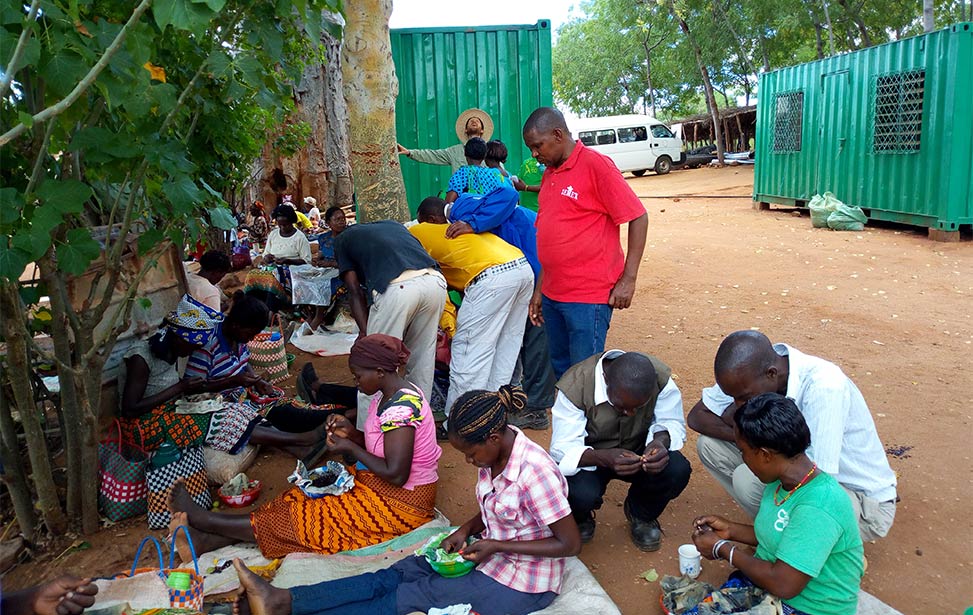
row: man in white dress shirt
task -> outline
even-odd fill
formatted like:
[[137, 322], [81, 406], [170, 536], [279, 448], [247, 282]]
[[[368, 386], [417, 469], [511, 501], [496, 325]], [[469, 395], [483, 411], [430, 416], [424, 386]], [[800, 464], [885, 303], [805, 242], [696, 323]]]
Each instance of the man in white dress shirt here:
[[634, 544], [643, 551], [655, 551], [661, 547], [661, 531], [658, 518], [671, 500], [677, 498], [688, 483], [691, 472], [690, 464], [680, 452], [686, 436], [681, 394], [671, 377], [671, 369], [657, 358], [640, 353], [611, 350], [593, 356], [568, 369], [557, 384], [557, 395], [552, 409], [553, 429], [550, 453], [567, 479], [570, 504], [584, 543], [592, 539], [595, 528], [593, 511], [601, 507], [608, 482], [616, 479], [631, 483], [624, 508]]
[[803, 415], [811, 431], [811, 445], [807, 453], [820, 469], [832, 475], [848, 493], [858, 518], [860, 532], [863, 542], [884, 537], [893, 523], [896, 506], [896, 477], [891, 469], [870, 412], [858, 388], [835, 364], [803, 353], [785, 344], [772, 344], [766, 336], [756, 331], [738, 331], [730, 335], [721, 343], [716, 356], [714, 370], [717, 384], [703, 390], [702, 398], [689, 413], [688, 425], [701, 434], [697, 444], [701, 463], [750, 516], [756, 516], [764, 486], [744, 464], [734, 436], [733, 413], [750, 399], [762, 393], [775, 392], [793, 399]]

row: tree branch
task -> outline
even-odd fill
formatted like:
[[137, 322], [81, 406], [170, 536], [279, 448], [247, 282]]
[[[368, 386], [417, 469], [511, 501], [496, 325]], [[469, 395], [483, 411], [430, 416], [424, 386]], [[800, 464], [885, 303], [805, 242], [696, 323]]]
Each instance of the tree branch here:
[[[111, 59], [121, 46], [129, 30], [141, 17], [151, 4], [153, 0], [144, 0], [136, 7], [131, 16], [98, 61], [68, 95], [53, 105], [34, 115], [32, 120], [34, 124], [52, 119], [66, 110], [91, 86], [100, 74], [108, 65]], [[27, 130], [27, 125], [19, 123], [0, 137], [0, 146], [3, 146]]]
[[33, 0], [27, 15], [24, 29], [22, 31], [10, 60], [0, 80], [0, 100], [4, 97], [13, 79], [13, 68], [20, 60], [25, 50], [27, 41], [30, 37], [31, 33], [30, 23], [35, 20], [39, 8], [40, 0]]

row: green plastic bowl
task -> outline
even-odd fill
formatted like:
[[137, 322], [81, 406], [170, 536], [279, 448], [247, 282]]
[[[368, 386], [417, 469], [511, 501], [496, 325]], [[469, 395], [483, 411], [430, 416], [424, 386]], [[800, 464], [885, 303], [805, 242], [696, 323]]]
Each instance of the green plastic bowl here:
[[292, 353], [287, 353], [286, 355], [287, 367], [290, 368], [295, 360], [296, 359], [296, 355]]
[[463, 576], [469, 573], [476, 567], [476, 563], [465, 559], [458, 562], [451, 563], [431, 561], [427, 556], [426, 560], [435, 572], [441, 576], [447, 578], [454, 578]]

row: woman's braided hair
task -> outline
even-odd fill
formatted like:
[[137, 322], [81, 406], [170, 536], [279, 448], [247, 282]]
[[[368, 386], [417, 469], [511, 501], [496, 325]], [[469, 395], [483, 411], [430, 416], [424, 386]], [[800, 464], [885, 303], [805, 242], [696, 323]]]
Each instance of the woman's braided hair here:
[[485, 441], [489, 435], [507, 427], [507, 412], [524, 410], [527, 402], [527, 396], [520, 387], [504, 385], [498, 391], [474, 390], [463, 394], [454, 404], [449, 415], [448, 424], [448, 433], [456, 435], [469, 444], [477, 444]]

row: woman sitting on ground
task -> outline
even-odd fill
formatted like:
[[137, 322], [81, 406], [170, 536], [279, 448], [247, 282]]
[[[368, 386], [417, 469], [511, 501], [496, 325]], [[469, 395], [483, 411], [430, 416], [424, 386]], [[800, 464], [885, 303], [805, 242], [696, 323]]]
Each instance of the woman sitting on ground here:
[[[436, 441], [434, 421], [429, 406], [419, 389], [401, 377], [400, 373], [410, 353], [398, 338], [377, 334], [360, 338], [351, 349], [349, 364], [360, 390], [373, 397], [363, 434], [344, 416], [334, 415], [328, 420], [328, 445], [330, 451], [350, 455], [367, 469], [362, 471], [350, 470], [355, 476], [355, 487], [344, 494], [316, 499], [309, 498], [296, 486], [249, 515], [214, 513], [198, 507], [181, 486], [174, 488], [171, 501], [174, 527], [183, 524], [190, 526], [197, 551], [204, 552], [241, 541], [256, 542], [265, 557], [273, 559], [295, 552], [314, 552], [326, 554], [373, 545], [406, 533], [431, 520], [434, 514], [438, 461], [442, 452]], [[178, 544], [183, 556], [189, 555], [185, 544]]]
[[311, 248], [307, 236], [297, 228], [298, 214], [292, 205], [286, 203], [277, 207], [273, 214], [278, 227], [269, 233], [263, 255], [255, 262], [256, 268], [248, 272], [244, 286], [245, 293], [259, 295], [273, 312], [289, 310], [293, 305], [312, 301], [316, 303], [307, 312], [312, 332], [322, 323], [325, 312], [324, 307], [328, 304], [332, 293], [332, 282], [333, 278], [318, 277], [303, 271], [298, 282], [310, 288], [311, 292], [304, 292], [303, 299], [295, 300], [295, 272], [291, 272], [291, 266], [312, 264]]
[[121, 392], [121, 425], [124, 440], [152, 452], [167, 440], [180, 448], [206, 446], [236, 455], [248, 442], [277, 446], [299, 457], [307, 456], [325, 440], [323, 427], [303, 433], [285, 433], [274, 429], [258, 426], [261, 417], [258, 409], [249, 404], [223, 401], [215, 412], [184, 414], [176, 413], [176, 400], [185, 395], [201, 393], [211, 389], [203, 378], [191, 377], [180, 380], [176, 366], [177, 359], [188, 356], [210, 341], [224, 316], [186, 295], [164, 321], [161, 330], [150, 338], [131, 347], [125, 354], [125, 368], [118, 377]]
[[[250, 354], [247, 345], [268, 325], [270, 314], [268, 307], [260, 300], [239, 291], [234, 294], [232, 305], [224, 321], [215, 327], [214, 333], [207, 343], [195, 350], [189, 358], [184, 377], [188, 379], [199, 378], [205, 381], [197, 386], [203, 391], [222, 393], [225, 400], [243, 401], [257, 408], [259, 413], [278, 429], [288, 432], [303, 432], [319, 428], [332, 413], [345, 411], [345, 407], [338, 404], [310, 404], [294, 398], [285, 397], [282, 391], [256, 374], [249, 365]], [[323, 454], [325, 443], [322, 439], [318, 445]]]
[[731, 522], [721, 517], [709, 515], [695, 519], [693, 540], [702, 555], [709, 559], [726, 559], [736, 569], [725, 587], [758, 587], [782, 599], [785, 615], [853, 615], [857, 609], [857, 599], [863, 572], [863, 549], [856, 518], [848, 495], [834, 478], [819, 470], [805, 452], [810, 445], [810, 432], [804, 418], [793, 401], [779, 394], [767, 393], [753, 398], [734, 414], [736, 441], [747, 466], [766, 486], [754, 525]]
[[[567, 483], [547, 452], [505, 421], [507, 413], [526, 404], [526, 394], [506, 385], [499, 392], [473, 391], [463, 394], [450, 411], [449, 443], [466, 457], [467, 462], [480, 468], [475, 494], [481, 511], [441, 542], [441, 547], [479, 565], [471, 574], [451, 579], [436, 574], [424, 558], [415, 555], [377, 572], [287, 590], [274, 588], [247, 569], [239, 560], [234, 561], [251, 613], [300, 613], [304, 615], [361, 615], [374, 613], [403, 614], [466, 603], [482, 615], [520, 615], [544, 609], [552, 603], [561, 588], [565, 557], [576, 555], [581, 547], [580, 536], [567, 501]], [[467, 546], [467, 539], [479, 533], [483, 538]]]
[[250, 242], [255, 246], [264, 244], [270, 231], [270, 226], [263, 204], [259, 201], [255, 201], [251, 207], [244, 221], [244, 228], [248, 229]]

